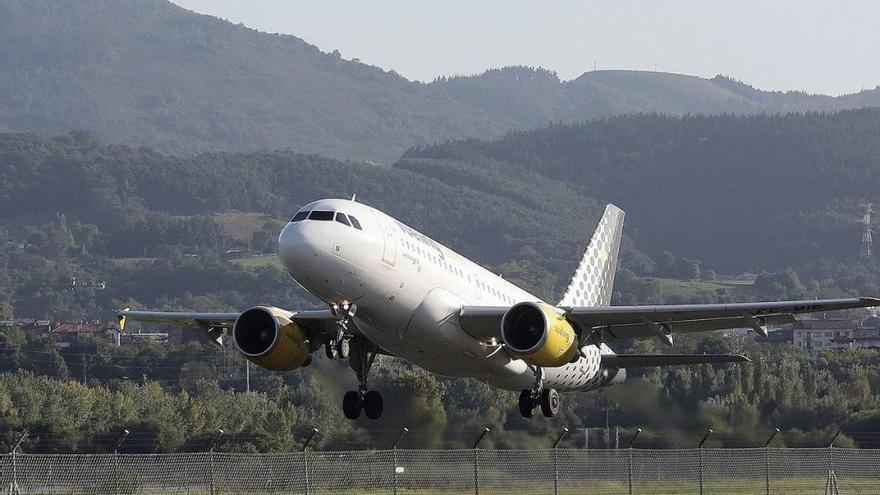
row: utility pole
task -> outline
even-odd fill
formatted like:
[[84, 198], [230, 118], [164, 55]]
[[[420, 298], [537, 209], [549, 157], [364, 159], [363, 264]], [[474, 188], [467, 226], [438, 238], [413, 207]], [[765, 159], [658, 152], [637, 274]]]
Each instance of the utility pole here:
[[250, 393], [250, 369], [249, 365], [250, 361], [249, 360], [245, 360], [246, 366], [246, 392]]
[[605, 410], [606, 414], [606, 433], [605, 437], [606, 441], [606, 448], [610, 450], [610, 411], [608, 403], [606, 401], [606, 406]]

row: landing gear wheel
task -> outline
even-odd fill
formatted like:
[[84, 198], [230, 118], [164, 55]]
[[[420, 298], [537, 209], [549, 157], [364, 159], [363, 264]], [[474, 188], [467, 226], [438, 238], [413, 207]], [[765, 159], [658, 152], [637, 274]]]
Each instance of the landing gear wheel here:
[[374, 420], [380, 418], [383, 411], [383, 402], [381, 394], [377, 391], [368, 391], [364, 397], [363, 409], [367, 418]]
[[349, 391], [344, 395], [343, 402], [343, 411], [346, 418], [353, 420], [358, 418], [360, 415], [362, 407], [360, 395], [357, 391]]
[[531, 390], [522, 390], [519, 397], [519, 412], [523, 418], [530, 418], [533, 416], [533, 412], [535, 404], [533, 399]]
[[350, 354], [350, 344], [349, 339], [345, 338], [338, 342], [336, 349], [336, 353], [339, 359], [348, 359]]
[[544, 389], [542, 393], [540, 402], [541, 410], [544, 416], [550, 418], [555, 416], [558, 414], [560, 406], [560, 398], [558, 392], [554, 389], [550, 388], [548, 389]]
[[328, 339], [325, 344], [325, 351], [327, 358], [332, 360], [337, 358], [338, 354], [337, 349], [333, 340]]

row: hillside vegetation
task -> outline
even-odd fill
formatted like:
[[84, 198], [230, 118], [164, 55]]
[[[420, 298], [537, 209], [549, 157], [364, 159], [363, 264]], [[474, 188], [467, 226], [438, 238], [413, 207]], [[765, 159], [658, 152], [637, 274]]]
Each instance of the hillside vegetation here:
[[836, 98], [793, 93], [764, 92], [727, 78], [703, 79], [685, 75], [630, 71], [595, 71], [563, 83], [553, 72], [525, 67], [494, 69], [475, 76], [444, 78], [429, 84], [409, 81], [392, 72], [343, 58], [292, 36], [263, 33], [212, 17], [196, 14], [163, 0], [0, 0], [0, 131], [33, 131], [45, 134], [65, 133], [72, 129], [87, 129], [103, 142], [149, 146], [162, 151], [183, 154], [207, 150], [248, 151], [262, 149], [287, 149], [336, 157], [391, 163], [408, 147], [452, 138], [500, 136], [506, 130], [536, 127], [557, 121], [580, 121], [613, 114], [637, 112], [694, 113], [748, 113], [802, 110], [835, 110], [880, 104], [880, 89]]
[[[826, 114], [773, 116], [669, 117], [641, 115], [513, 133], [494, 141], [457, 141], [412, 150], [392, 168], [284, 151], [171, 155], [144, 148], [101, 145], [83, 131], [49, 138], [28, 134], [0, 134], [0, 320], [110, 318], [119, 307], [215, 311], [234, 310], [262, 303], [300, 309], [320, 306], [267, 257], [231, 261], [225, 251], [244, 248], [271, 254], [279, 229], [299, 206], [320, 197], [349, 197], [352, 193], [552, 302], [561, 294], [606, 201], [615, 201], [627, 210], [627, 224], [613, 302], [617, 304], [719, 302], [880, 294], [880, 263], [858, 260], [861, 202], [875, 200], [879, 109]], [[380, 422], [346, 422], [338, 406], [343, 392], [354, 387], [354, 376], [345, 365], [318, 358], [312, 367], [283, 375], [251, 369], [252, 393], [243, 395], [243, 362], [206, 343], [110, 345], [105, 337], [79, 340], [60, 350], [52, 337], [37, 337], [15, 328], [0, 329], [0, 443], [11, 444], [23, 428], [32, 431], [25, 448], [32, 452], [103, 451], [122, 427], [139, 433], [128, 447], [133, 451], [201, 450], [219, 427], [229, 431], [224, 450], [292, 450], [314, 425], [323, 431], [318, 445], [329, 448], [387, 447], [404, 424], [412, 429], [408, 447], [466, 447], [487, 423], [494, 429], [489, 446], [510, 448], [545, 447], [561, 425], [603, 427], [606, 409], [627, 438], [637, 426], [646, 429], [640, 445], [691, 447], [705, 428], [715, 428], [714, 442], [729, 446], [757, 446], [773, 426], [783, 428], [785, 445], [824, 445], [839, 427], [853, 435], [839, 445], [873, 446], [872, 437], [851, 433], [875, 430], [880, 420], [880, 353], [873, 349], [826, 354], [815, 364], [805, 351], [741, 337], [676, 338], [675, 352], [741, 352], [755, 359], [751, 365], [684, 367], [630, 373], [634, 384], [566, 397], [560, 419], [523, 421], [514, 408], [515, 395], [473, 381], [441, 378], [391, 358], [380, 361], [376, 378], [393, 409]], [[615, 351], [666, 352], [656, 341], [615, 342]], [[721, 277], [753, 269], [753, 276]]]
[[[880, 200], [880, 110], [865, 109], [828, 114], [821, 113], [744, 116], [697, 116], [673, 117], [658, 115], [623, 116], [570, 125], [560, 124], [532, 131], [514, 132], [494, 141], [456, 141], [410, 150], [396, 166], [451, 183], [469, 184], [470, 177], [494, 175], [513, 183], [527, 184], [536, 175], [562, 182], [582, 195], [617, 204], [627, 212], [627, 232], [639, 248], [655, 257], [665, 251], [699, 260], [721, 273], [736, 273], [757, 268], [772, 270], [824, 259], [845, 262], [858, 258], [864, 226], [861, 222], [866, 205]], [[543, 200], [558, 204], [557, 216], [571, 216], [574, 211], [554, 197], [555, 190], [545, 190]]]

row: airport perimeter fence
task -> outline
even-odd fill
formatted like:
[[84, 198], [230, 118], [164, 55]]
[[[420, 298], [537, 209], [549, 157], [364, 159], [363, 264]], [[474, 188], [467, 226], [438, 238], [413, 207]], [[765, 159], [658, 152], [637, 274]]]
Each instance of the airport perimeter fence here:
[[571, 449], [526, 450], [445, 450], [318, 451], [272, 454], [245, 454], [212, 452], [168, 454], [9, 454], [0, 457], [0, 479], [7, 494], [238, 494], [455, 494], [607, 494], [611, 495], [746, 494], [880, 494], [880, 450], [831, 448], [789, 449], [776, 448], [661, 450], [629, 449], [599, 450]]

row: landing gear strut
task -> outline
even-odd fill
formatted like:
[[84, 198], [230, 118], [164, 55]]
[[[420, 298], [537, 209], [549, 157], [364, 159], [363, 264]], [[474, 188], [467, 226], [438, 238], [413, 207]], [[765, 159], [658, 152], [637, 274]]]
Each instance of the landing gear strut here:
[[358, 391], [350, 391], [345, 394], [343, 400], [343, 412], [348, 419], [358, 419], [362, 410], [368, 419], [379, 419], [383, 411], [383, 402], [381, 394], [374, 390], [368, 390], [367, 377], [376, 356], [376, 347], [368, 341], [354, 337], [350, 339], [350, 348], [349, 365], [356, 372], [359, 384]]
[[348, 359], [350, 354], [350, 345], [351, 333], [347, 330], [357, 309], [357, 304], [352, 304], [344, 303], [340, 306], [335, 304], [331, 305], [331, 310], [337, 321], [337, 332], [335, 336], [328, 337], [325, 343], [325, 353], [329, 359]]
[[534, 366], [532, 370], [535, 376], [535, 383], [531, 389], [522, 390], [519, 396], [519, 400], [518, 405], [521, 416], [525, 418], [532, 418], [534, 409], [539, 405], [543, 415], [547, 417], [553, 417], [558, 414], [560, 405], [560, 398], [558, 392], [552, 388], [544, 388], [543, 383], [543, 371], [540, 367]]

